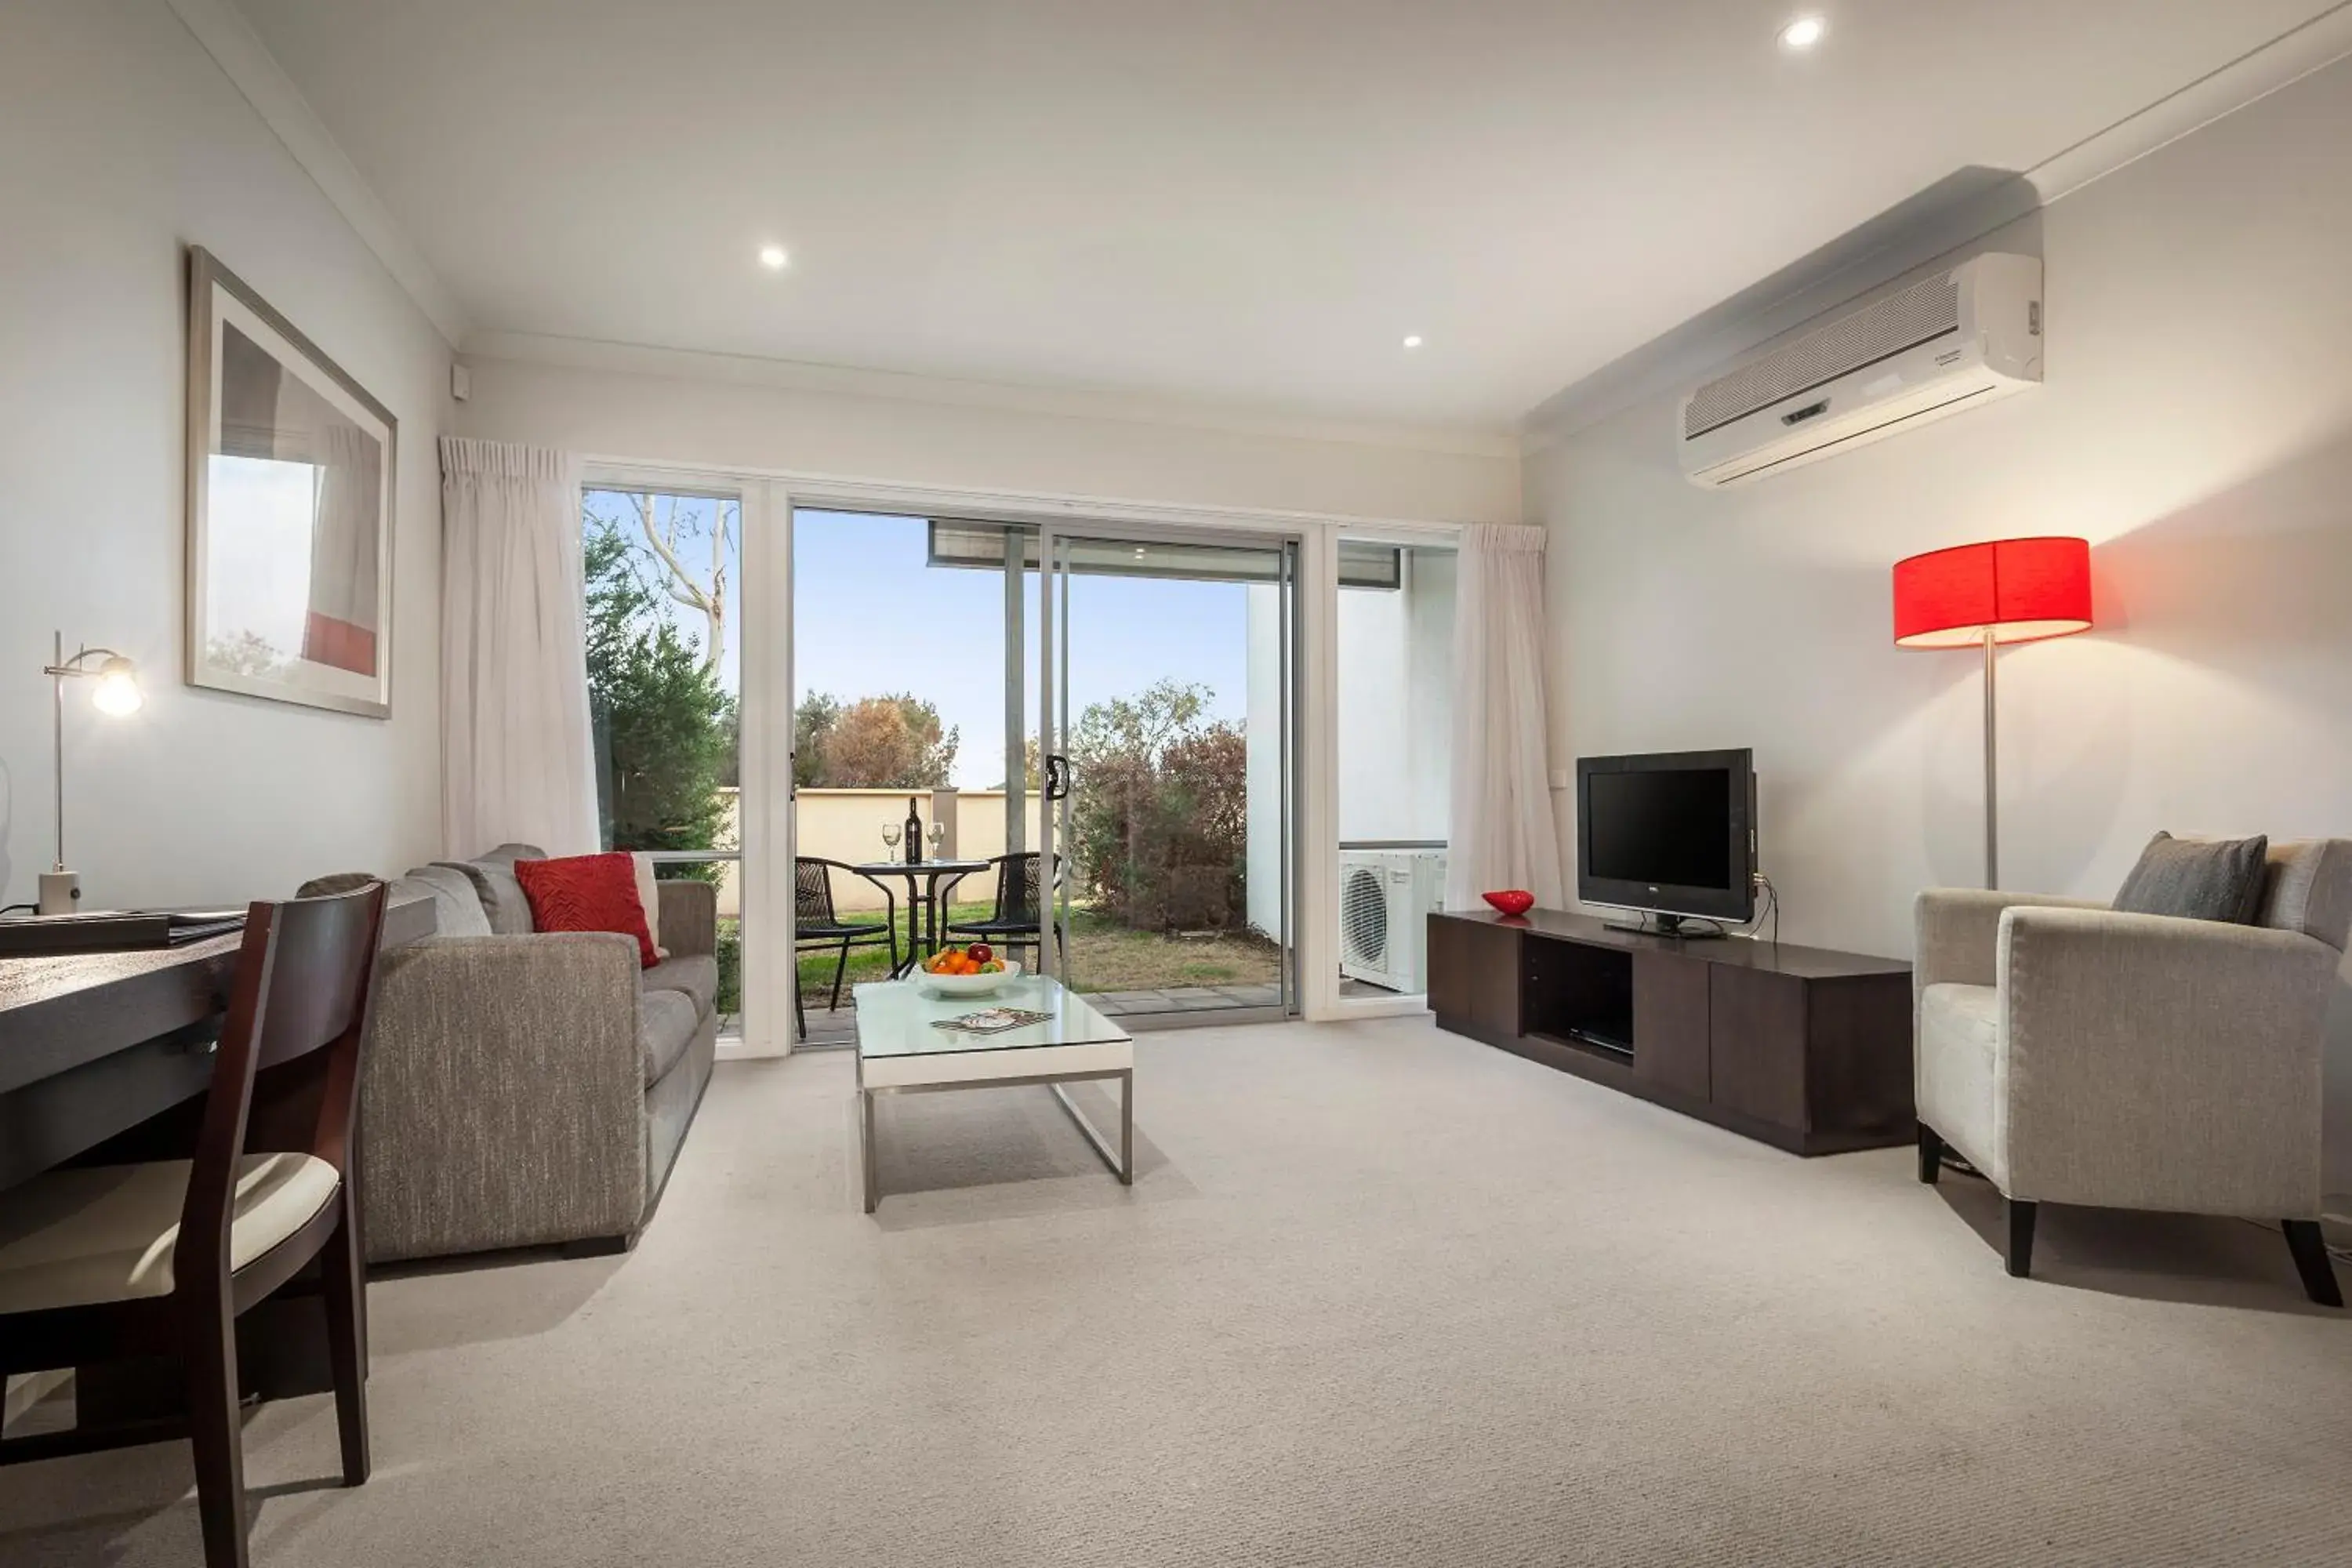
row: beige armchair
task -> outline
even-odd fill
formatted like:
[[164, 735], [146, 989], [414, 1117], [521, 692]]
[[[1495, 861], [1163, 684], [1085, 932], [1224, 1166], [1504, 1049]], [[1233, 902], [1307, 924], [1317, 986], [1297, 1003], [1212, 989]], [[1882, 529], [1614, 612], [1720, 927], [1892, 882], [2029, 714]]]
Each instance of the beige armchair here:
[[1990, 1180], [2006, 1200], [2008, 1272], [2028, 1274], [2038, 1202], [2280, 1219], [2308, 1296], [2326, 1306], [2344, 1304], [2317, 1225], [2322, 1198], [2322, 1078], [2326, 1012], [2352, 930], [2352, 840], [2273, 843], [2257, 924], [2246, 925], [2115, 912], [2101, 903], [1985, 891], [1933, 889], [1919, 896], [1915, 985], [1915, 1057], [1921, 1182], [1935, 1183], [1948, 1147]]

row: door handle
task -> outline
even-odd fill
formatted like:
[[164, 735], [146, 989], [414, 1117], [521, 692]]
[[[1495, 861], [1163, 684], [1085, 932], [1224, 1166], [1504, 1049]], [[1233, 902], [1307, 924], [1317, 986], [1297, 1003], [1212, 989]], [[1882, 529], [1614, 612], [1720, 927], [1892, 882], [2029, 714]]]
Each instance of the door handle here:
[[1045, 797], [1048, 802], [1058, 801], [1066, 798], [1070, 791], [1071, 769], [1068, 757], [1058, 754], [1050, 754], [1045, 758]]

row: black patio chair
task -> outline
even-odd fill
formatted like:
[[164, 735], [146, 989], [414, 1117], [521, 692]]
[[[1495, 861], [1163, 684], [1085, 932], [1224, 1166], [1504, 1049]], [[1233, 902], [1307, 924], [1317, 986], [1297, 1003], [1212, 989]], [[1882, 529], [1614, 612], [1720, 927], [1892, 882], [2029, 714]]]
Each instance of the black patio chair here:
[[[808, 1030], [797, 974], [797, 959], [801, 952], [839, 950], [829, 1006], [837, 1011], [847, 960], [853, 948], [887, 944], [894, 976], [898, 967], [895, 895], [888, 886], [845, 863], [819, 858], [800, 857], [795, 859], [795, 977], [793, 988], [796, 1019], [803, 1037]], [[836, 869], [868, 881], [885, 894], [887, 918], [882, 925], [840, 920], [835, 909], [830, 874]]]
[[[946, 924], [949, 936], [985, 942], [992, 946], [1018, 951], [1027, 948], [1042, 962], [1042, 928], [1039, 879], [1040, 854], [1034, 851], [991, 858], [996, 875], [993, 907], [987, 919]], [[961, 876], [941, 890], [940, 900], [944, 908], [949, 894], [965, 879]], [[1056, 927], [1057, 950], [1064, 942]]]

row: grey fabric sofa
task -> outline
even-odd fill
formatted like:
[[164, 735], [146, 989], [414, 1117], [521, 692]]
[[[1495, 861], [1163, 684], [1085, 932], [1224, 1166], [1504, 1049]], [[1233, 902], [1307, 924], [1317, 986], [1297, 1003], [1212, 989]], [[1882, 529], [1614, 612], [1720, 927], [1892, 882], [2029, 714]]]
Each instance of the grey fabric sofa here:
[[376, 1262], [558, 1244], [580, 1252], [626, 1248], [648, 1220], [712, 1074], [718, 1026], [715, 889], [699, 881], [658, 883], [662, 963], [641, 971], [636, 942], [624, 934], [535, 932], [511, 863], [540, 852], [511, 844], [474, 861], [421, 867], [394, 883], [396, 892], [428, 892], [435, 901], [438, 934], [383, 955], [362, 1069], [361, 1187], [368, 1258]]
[[1966, 1158], [2008, 1200], [2008, 1269], [2021, 1277], [2030, 1268], [2035, 1205], [2039, 1201], [2281, 1220], [2308, 1293], [2321, 1304], [2342, 1305], [2316, 1223], [2322, 1205], [2322, 1081], [2326, 1013], [2352, 931], [2352, 840], [2311, 840], [2271, 845], [2260, 911], [2253, 925], [2116, 912], [2101, 903], [1976, 890], [1929, 890], [1918, 899], [1914, 1044], [1922, 1182], [1935, 1181], [1946, 1146]]

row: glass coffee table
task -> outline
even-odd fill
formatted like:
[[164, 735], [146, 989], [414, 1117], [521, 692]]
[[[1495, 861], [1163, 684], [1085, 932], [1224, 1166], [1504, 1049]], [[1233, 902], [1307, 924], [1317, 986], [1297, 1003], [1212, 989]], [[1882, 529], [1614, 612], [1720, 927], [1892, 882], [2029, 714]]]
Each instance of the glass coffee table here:
[[[865, 1212], [875, 1213], [879, 1198], [875, 1130], [876, 1095], [1024, 1085], [1045, 1085], [1121, 1183], [1132, 1185], [1133, 1042], [1130, 1036], [1052, 977], [1023, 975], [982, 997], [929, 995], [909, 980], [864, 984], [855, 987], [859, 1104]], [[1118, 1152], [1071, 1100], [1065, 1086], [1072, 1082], [1115, 1079], [1121, 1085]], [[940, 1026], [950, 1020], [997, 1005], [1048, 1015], [1045, 1021], [989, 1035]]]

